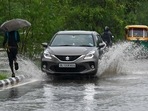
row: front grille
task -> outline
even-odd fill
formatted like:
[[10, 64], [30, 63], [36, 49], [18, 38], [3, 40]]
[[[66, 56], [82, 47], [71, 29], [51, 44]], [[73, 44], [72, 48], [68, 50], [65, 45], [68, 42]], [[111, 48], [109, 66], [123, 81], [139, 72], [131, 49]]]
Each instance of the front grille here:
[[72, 56], [70, 56], [66, 55], [68, 56], [55, 55], [59, 60], [64, 61], [73, 61], [80, 57], [80, 55]]

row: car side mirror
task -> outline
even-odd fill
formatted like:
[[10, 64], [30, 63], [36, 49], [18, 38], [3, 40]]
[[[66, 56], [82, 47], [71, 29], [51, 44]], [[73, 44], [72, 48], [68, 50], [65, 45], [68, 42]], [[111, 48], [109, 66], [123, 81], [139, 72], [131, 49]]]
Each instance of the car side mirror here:
[[100, 43], [99, 44], [99, 49], [101, 50], [105, 49], [106, 45], [106, 43], [104, 42]]
[[47, 48], [48, 44], [45, 42], [46, 43], [42, 43], [42, 46], [45, 48]]

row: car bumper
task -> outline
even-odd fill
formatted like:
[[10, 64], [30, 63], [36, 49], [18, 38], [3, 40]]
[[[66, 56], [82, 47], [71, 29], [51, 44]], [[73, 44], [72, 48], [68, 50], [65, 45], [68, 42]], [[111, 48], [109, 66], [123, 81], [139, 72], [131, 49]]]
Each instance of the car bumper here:
[[[98, 67], [98, 60], [94, 59], [88, 60], [83, 60], [83, 63], [81, 60], [73, 61], [64, 62], [62, 61], [55, 61], [44, 58], [42, 58], [41, 61], [41, 69], [44, 73], [45, 72], [50, 75], [95, 75], [97, 71]], [[70, 64], [76, 64], [76, 67], [72, 68], [68, 68], [64, 67], [64, 68], [59, 67], [59, 63]]]

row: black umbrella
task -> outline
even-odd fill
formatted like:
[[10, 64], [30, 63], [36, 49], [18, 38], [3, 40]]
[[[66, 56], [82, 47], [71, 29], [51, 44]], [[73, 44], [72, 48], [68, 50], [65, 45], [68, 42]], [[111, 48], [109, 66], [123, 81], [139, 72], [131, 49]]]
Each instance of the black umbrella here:
[[21, 29], [22, 28], [31, 26], [31, 23], [29, 21], [22, 19], [11, 19], [13, 20], [9, 20], [5, 22], [0, 26], [0, 30], [4, 31], [7, 32], [5, 31], [9, 32], [15, 30]]

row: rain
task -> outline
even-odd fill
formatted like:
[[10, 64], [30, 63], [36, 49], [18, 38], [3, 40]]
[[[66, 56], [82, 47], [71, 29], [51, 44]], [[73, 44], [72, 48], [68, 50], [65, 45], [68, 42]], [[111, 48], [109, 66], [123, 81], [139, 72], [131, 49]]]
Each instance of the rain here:
[[[25, 81], [21, 82], [15, 86], [0, 90], [0, 111], [17, 111], [61, 111], [65, 110], [66, 111], [114, 111], [147, 111], [148, 97], [147, 91], [148, 89], [148, 65], [147, 54], [148, 52], [143, 49], [143, 47], [133, 47], [133, 44], [129, 42], [120, 42], [115, 44], [109, 49], [104, 54], [99, 62], [97, 77], [93, 78], [55, 78], [49, 77], [40, 70], [36, 64], [32, 61], [26, 58], [20, 56], [19, 59], [20, 67], [20, 71], [19, 69], [16, 75], [23, 74], [29, 77]], [[5, 57], [3, 56], [5, 53], [1, 54], [1, 59], [4, 65], [1, 64], [0, 66], [4, 68], [8, 65]], [[6, 70], [9, 72], [9, 69]]]

